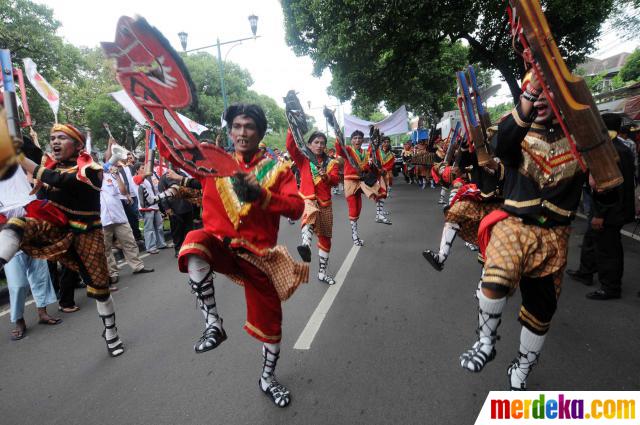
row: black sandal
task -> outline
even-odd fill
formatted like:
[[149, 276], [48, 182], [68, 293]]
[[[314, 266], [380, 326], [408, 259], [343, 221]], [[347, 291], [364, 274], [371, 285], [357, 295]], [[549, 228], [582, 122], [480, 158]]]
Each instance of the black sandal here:
[[[107, 315], [99, 315], [103, 322], [105, 328], [103, 331], [102, 336], [105, 340], [107, 346], [108, 352], [111, 357], [117, 357], [123, 354], [125, 350], [123, 342], [121, 341], [117, 332], [118, 330], [115, 324], [115, 313]], [[114, 329], [116, 333], [115, 337], [108, 339], [106, 337], [106, 333], [108, 329]], [[113, 317], [113, 324], [107, 326], [106, 320]]]
[[222, 320], [220, 317], [220, 328], [214, 325], [210, 325], [206, 327], [201, 337], [198, 341], [194, 346], [194, 351], [199, 354], [212, 350], [216, 348], [223, 342], [227, 339], [227, 335], [222, 326]]
[[283, 408], [287, 407], [291, 401], [291, 395], [289, 390], [285, 386], [281, 384], [277, 381], [275, 376], [273, 376], [271, 381], [266, 389], [263, 388], [262, 383], [262, 379], [259, 380], [259, 386], [262, 392], [268, 396], [277, 407]]
[[301, 245], [297, 247], [298, 252], [301, 258], [304, 262], [309, 263], [311, 260], [311, 250], [309, 246], [310, 245]]

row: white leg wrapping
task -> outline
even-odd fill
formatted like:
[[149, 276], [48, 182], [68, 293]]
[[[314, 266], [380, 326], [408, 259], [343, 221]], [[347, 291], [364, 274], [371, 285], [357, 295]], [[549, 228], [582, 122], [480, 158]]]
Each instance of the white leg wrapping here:
[[498, 299], [490, 299], [480, 290], [478, 293], [479, 308], [478, 309], [478, 327], [477, 329], [478, 339], [471, 349], [467, 351], [460, 356], [461, 366], [466, 369], [475, 372], [481, 371], [485, 364], [490, 361], [495, 357], [495, 344], [497, 340], [497, 329], [501, 322], [501, 316], [506, 303], [507, 298], [505, 297]]
[[445, 187], [441, 187], [439, 203], [444, 203], [446, 198], [446, 191], [447, 191]]
[[308, 225], [303, 226], [301, 232], [301, 244], [303, 245], [310, 246], [314, 232], [314, 226], [310, 224], [306, 224]]
[[280, 348], [280, 344], [264, 343], [262, 348], [263, 364], [262, 372], [259, 384], [261, 390], [270, 397], [271, 400], [279, 407], [285, 407], [289, 404], [291, 399], [290, 392], [286, 387], [278, 382], [275, 375], [275, 369], [279, 358]]
[[117, 331], [114, 326], [115, 326], [115, 311], [113, 299], [111, 296], [105, 301], [96, 301], [96, 305], [99, 316], [102, 318], [106, 329], [105, 335], [107, 339], [111, 339], [117, 336]]
[[113, 298], [111, 296], [105, 301], [100, 301], [96, 300], [96, 305], [98, 313], [102, 321], [104, 326], [103, 338], [105, 339], [109, 353], [113, 357], [118, 356], [124, 352], [124, 346], [118, 335], [116, 324]]
[[439, 258], [440, 262], [444, 262], [448, 258], [452, 244], [460, 228], [456, 223], [445, 222], [441, 239], [439, 251]]
[[221, 329], [222, 326], [219, 317], [215, 298], [214, 277], [209, 264], [203, 259], [191, 254], [188, 258], [188, 272], [190, 279], [191, 288], [196, 295], [199, 306], [203, 314], [205, 321], [205, 326], [213, 325]]
[[334, 278], [327, 274], [327, 270], [329, 259], [329, 253], [319, 248], [319, 268], [318, 279], [323, 282], [331, 285], [335, 284]]
[[528, 375], [539, 359], [540, 353], [545, 341], [546, 335], [536, 335], [527, 328], [523, 326], [521, 331], [520, 340], [520, 345], [518, 357], [513, 361], [508, 371], [510, 379], [511, 390], [527, 390], [526, 382]]
[[354, 220], [350, 220], [351, 227], [352, 233], [352, 239], [354, 243], [354, 245], [362, 246], [363, 245], [363, 241], [359, 238], [358, 231], [358, 222]]

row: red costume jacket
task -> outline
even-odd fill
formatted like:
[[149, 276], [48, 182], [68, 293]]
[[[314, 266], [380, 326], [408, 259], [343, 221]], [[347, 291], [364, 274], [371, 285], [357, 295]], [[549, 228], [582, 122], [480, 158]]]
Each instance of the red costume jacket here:
[[265, 157], [259, 150], [250, 162], [245, 162], [241, 154], [236, 154], [235, 158], [243, 171], [255, 174], [262, 189], [258, 200], [251, 203], [241, 203], [234, 190], [232, 177], [220, 178], [209, 177], [199, 180], [187, 179], [182, 183], [190, 187], [203, 189], [203, 207], [202, 216], [205, 231], [221, 240], [232, 248], [243, 248], [259, 256], [264, 254], [266, 250], [276, 245], [281, 214], [296, 221], [303, 214], [304, 202], [299, 194], [294, 176], [286, 163]]
[[[369, 153], [366, 151], [361, 150], [357, 151], [351, 146], [346, 146], [346, 152], [342, 148], [340, 144], [336, 143], [336, 153], [345, 159], [344, 166], [344, 180], [360, 180], [360, 173], [368, 170]], [[358, 164], [359, 169], [354, 168], [350, 163], [349, 158], [353, 158], [355, 163]]]
[[392, 174], [394, 168], [395, 162], [395, 157], [394, 153], [390, 150], [386, 153], [380, 148], [377, 153], [379, 159], [382, 166], [383, 170], [387, 172], [387, 174]]
[[339, 182], [339, 166], [336, 160], [332, 159], [325, 155], [317, 158], [318, 163], [323, 164], [327, 174], [323, 178], [319, 176], [317, 167], [298, 149], [290, 129], [287, 134], [286, 143], [287, 150], [298, 168], [300, 173], [300, 186], [299, 190], [300, 194], [304, 199], [317, 200], [320, 206], [327, 206], [331, 205], [331, 187], [336, 186]]

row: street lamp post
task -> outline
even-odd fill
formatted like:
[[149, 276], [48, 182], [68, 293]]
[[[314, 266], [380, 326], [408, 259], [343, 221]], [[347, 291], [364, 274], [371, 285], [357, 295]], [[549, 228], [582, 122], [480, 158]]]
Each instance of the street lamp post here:
[[[224, 64], [221, 53], [221, 46], [223, 45], [235, 43], [240, 43], [247, 40], [256, 39], [260, 37], [256, 35], [257, 29], [258, 16], [252, 14], [248, 18], [253, 36], [225, 42], [220, 42], [219, 36], [215, 45], [210, 45], [188, 50], [186, 50], [188, 35], [187, 33], [183, 31], [178, 34], [183, 51], [183, 53], [188, 53], [214, 47], [217, 47], [217, 55], [219, 67], [220, 86], [223, 99], [224, 114], [228, 107], [228, 103], [226, 93], [224, 77]], [[227, 140], [229, 145], [231, 140]]]

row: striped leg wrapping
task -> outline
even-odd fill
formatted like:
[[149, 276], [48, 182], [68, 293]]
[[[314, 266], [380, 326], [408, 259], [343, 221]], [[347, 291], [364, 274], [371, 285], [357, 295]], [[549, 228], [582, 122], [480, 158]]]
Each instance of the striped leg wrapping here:
[[460, 363], [463, 368], [476, 373], [481, 371], [486, 363], [494, 359], [496, 354], [495, 343], [499, 338], [497, 334], [497, 329], [501, 322], [502, 311], [506, 303], [506, 297], [499, 299], [489, 299], [480, 291], [478, 294], [479, 299], [478, 316], [478, 327], [476, 331], [479, 339], [473, 344], [472, 348], [463, 353], [460, 357]]
[[271, 350], [264, 344], [262, 348], [263, 361], [263, 365], [261, 378], [259, 382], [260, 389], [272, 400], [275, 405], [282, 408], [288, 406], [291, 400], [291, 395], [289, 390], [283, 385], [278, 382], [275, 375], [275, 370], [279, 356], [279, 351]]
[[527, 390], [527, 386], [526, 381], [533, 367], [537, 364], [546, 335], [539, 335], [535, 334], [525, 327], [523, 327], [521, 332], [520, 341], [520, 347], [518, 355], [512, 362], [508, 370], [510, 389], [513, 391], [522, 391]]
[[110, 357], [117, 357], [125, 352], [124, 345], [120, 339], [117, 331], [114, 306], [112, 297], [111, 296], [105, 301], [96, 301], [97, 308], [99, 316], [103, 322], [104, 328], [102, 336], [105, 340]]
[[214, 279], [215, 273], [211, 270], [202, 281], [195, 281], [190, 279], [189, 284], [194, 294], [195, 292], [198, 305], [203, 314], [205, 321], [205, 328], [202, 335], [194, 346], [195, 353], [202, 353], [214, 349], [228, 337], [222, 326], [222, 320], [218, 314], [215, 296]]

